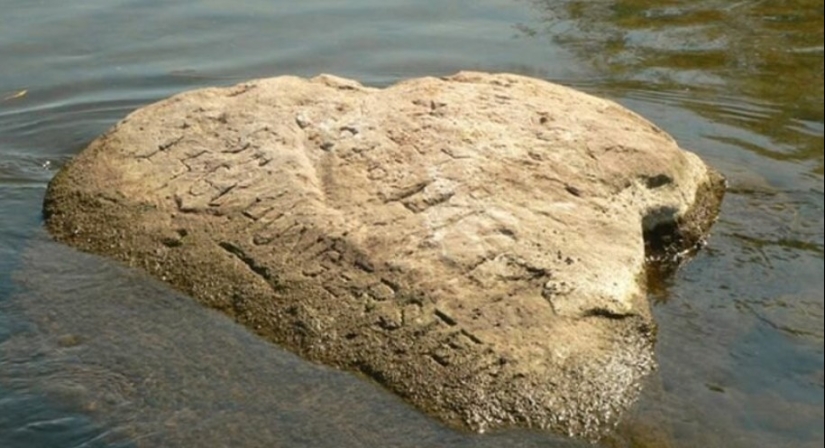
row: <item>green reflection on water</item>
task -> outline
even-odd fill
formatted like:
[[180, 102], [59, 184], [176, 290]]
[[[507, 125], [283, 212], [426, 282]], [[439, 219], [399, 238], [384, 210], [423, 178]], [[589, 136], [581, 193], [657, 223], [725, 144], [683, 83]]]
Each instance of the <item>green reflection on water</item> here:
[[[823, 52], [823, 0], [752, 1], [748, 0], [570, 0], [566, 1], [536, 0], [536, 4], [547, 16], [548, 29], [540, 31], [518, 27], [526, 35], [549, 35], [559, 42], [575, 49], [608, 76], [606, 87], [618, 91], [643, 89], [647, 90], [691, 92], [680, 99], [680, 105], [716, 122], [730, 124], [768, 138], [770, 143], [760, 145], [757, 154], [770, 159], [804, 163], [813, 174], [823, 174]], [[559, 19], [567, 25], [560, 28]], [[754, 150], [753, 145], [742, 149]]]

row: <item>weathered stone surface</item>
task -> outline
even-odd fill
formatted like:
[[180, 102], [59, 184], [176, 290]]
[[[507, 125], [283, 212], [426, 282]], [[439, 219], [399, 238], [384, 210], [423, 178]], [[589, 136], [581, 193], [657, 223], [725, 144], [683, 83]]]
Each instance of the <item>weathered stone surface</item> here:
[[479, 430], [513, 425], [543, 428], [586, 437], [598, 437], [636, 397], [641, 379], [654, 368], [652, 346], [655, 332], [645, 295], [645, 234], [670, 243], [670, 254], [694, 245], [708, 229], [721, 201], [722, 179], [652, 124], [616, 104], [546, 82], [518, 76], [464, 72], [447, 78], [421, 78], [378, 90], [330, 75], [310, 79], [282, 77], [184, 93], [134, 112], [68, 164], [49, 185], [44, 209], [49, 229], [61, 241], [138, 266], [307, 358], [367, 374], [423, 409], [451, 423]]

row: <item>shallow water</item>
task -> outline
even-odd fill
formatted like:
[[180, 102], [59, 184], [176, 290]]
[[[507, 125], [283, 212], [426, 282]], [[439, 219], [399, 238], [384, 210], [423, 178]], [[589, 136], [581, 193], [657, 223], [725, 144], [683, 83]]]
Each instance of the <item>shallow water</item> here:
[[41, 230], [40, 203], [46, 183], [64, 161], [134, 108], [182, 90], [281, 74], [335, 73], [380, 86], [410, 77], [447, 74], [463, 69], [516, 72], [551, 80], [614, 99], [649, 118], [725, 174], [731, 187], [707, 249], [650, 295], [660, 328], [657, 351], [661, 367], [614, 439], [603, 444], [617, 446], [732, 447], [821, 446], [823, 442], [823, 208], [823, 1], [627, 0], [602, 1], [498, 0], [436, 2], [304, 1], [84, 1], [74, 2], [6, 0], [0, 18], [0, 447], [75, 446], [564, 446], [576, 443], [526, 431], [473, 437], [443, 428], [368, 382], [303, 362], [250, 336], [242, 329], [136, 273], [51, 243]]
[[3, 343], [4, 368], [0, 376], [0, 383], [15, 393], [4, 401], [10, 409], [0, 427], [6, 430], [6, 446], [27, 446], [34, 439], [48, 444], [153, 447], [162, 446], [267, 446], [356, 447], [379, 446], [410, 447], [587, 446], [535, 433], [497, 434], [493, 437], [459, 434], [437, 424], [376, 385], [332, 369], [310, 364], [260, 339], [217, 312], [206, 309], [141, 274], [49, 241], [41, 232], [33, 236], [23, 254], [15, 278], [21, 289], [1, 306], [4, 313], [15, 315], [14, 335]]

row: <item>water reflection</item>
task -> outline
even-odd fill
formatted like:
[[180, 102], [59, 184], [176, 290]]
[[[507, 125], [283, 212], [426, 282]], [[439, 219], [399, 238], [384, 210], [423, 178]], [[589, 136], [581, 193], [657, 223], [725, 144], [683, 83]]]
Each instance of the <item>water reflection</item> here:
[[755, 0], [631, 0], [599, 1], [567, 0], [560, 1], [534, 0], [534, 4], [546, 17], [547, 25], [539, 30], [528, 26], [528, 34], [551, 37], [556, 41], [572, 48], [609, 76], [610, 89], [685, 93], [681, 99], [682, 106], [714, 121], [742, 127], [769, 139], [757, 148], [761, 155], [775, 159], [808, 162], [812, 173], [823, 174], [823, 144], [822, 133], [823, 111], [823, 0], [791, 0], [779, 2]]

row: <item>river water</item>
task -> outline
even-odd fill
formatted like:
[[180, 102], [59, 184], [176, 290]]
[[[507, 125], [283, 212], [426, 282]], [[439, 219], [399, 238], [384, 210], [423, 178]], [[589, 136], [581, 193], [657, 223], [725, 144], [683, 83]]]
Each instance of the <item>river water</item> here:
[[615, 435], [601, 444], [613, 447], [820, 447], [823, 443], [823, 271], [825, 267], [823, 200], [823, 1], [633, 0], [458, 0], [442, 1], [118, 0], [0, 0], [0, 447], [213, 446], [355, 447], [368, 446], [410, 447], [587, 446], [579, 442], [527, 431], [472, 435], [448, 430], [365, 380], [305, 362], [254, 337], [237, 325], [136, 272], [51, 242], [41, 227], [40, 205], [47, 181], [64, 162], [132, 109], [183, 90], [278, 75], [332, 73], [380, 87], [410, 77], [449, 74], [462, 69], [512, 72], [544, 78], [613, 99], [649, 118], [726, 175], [730, 188], [708, 247], [672, 277], [652, 288], [650, 298], [659, 326], [657, 350], [660, 367]]

